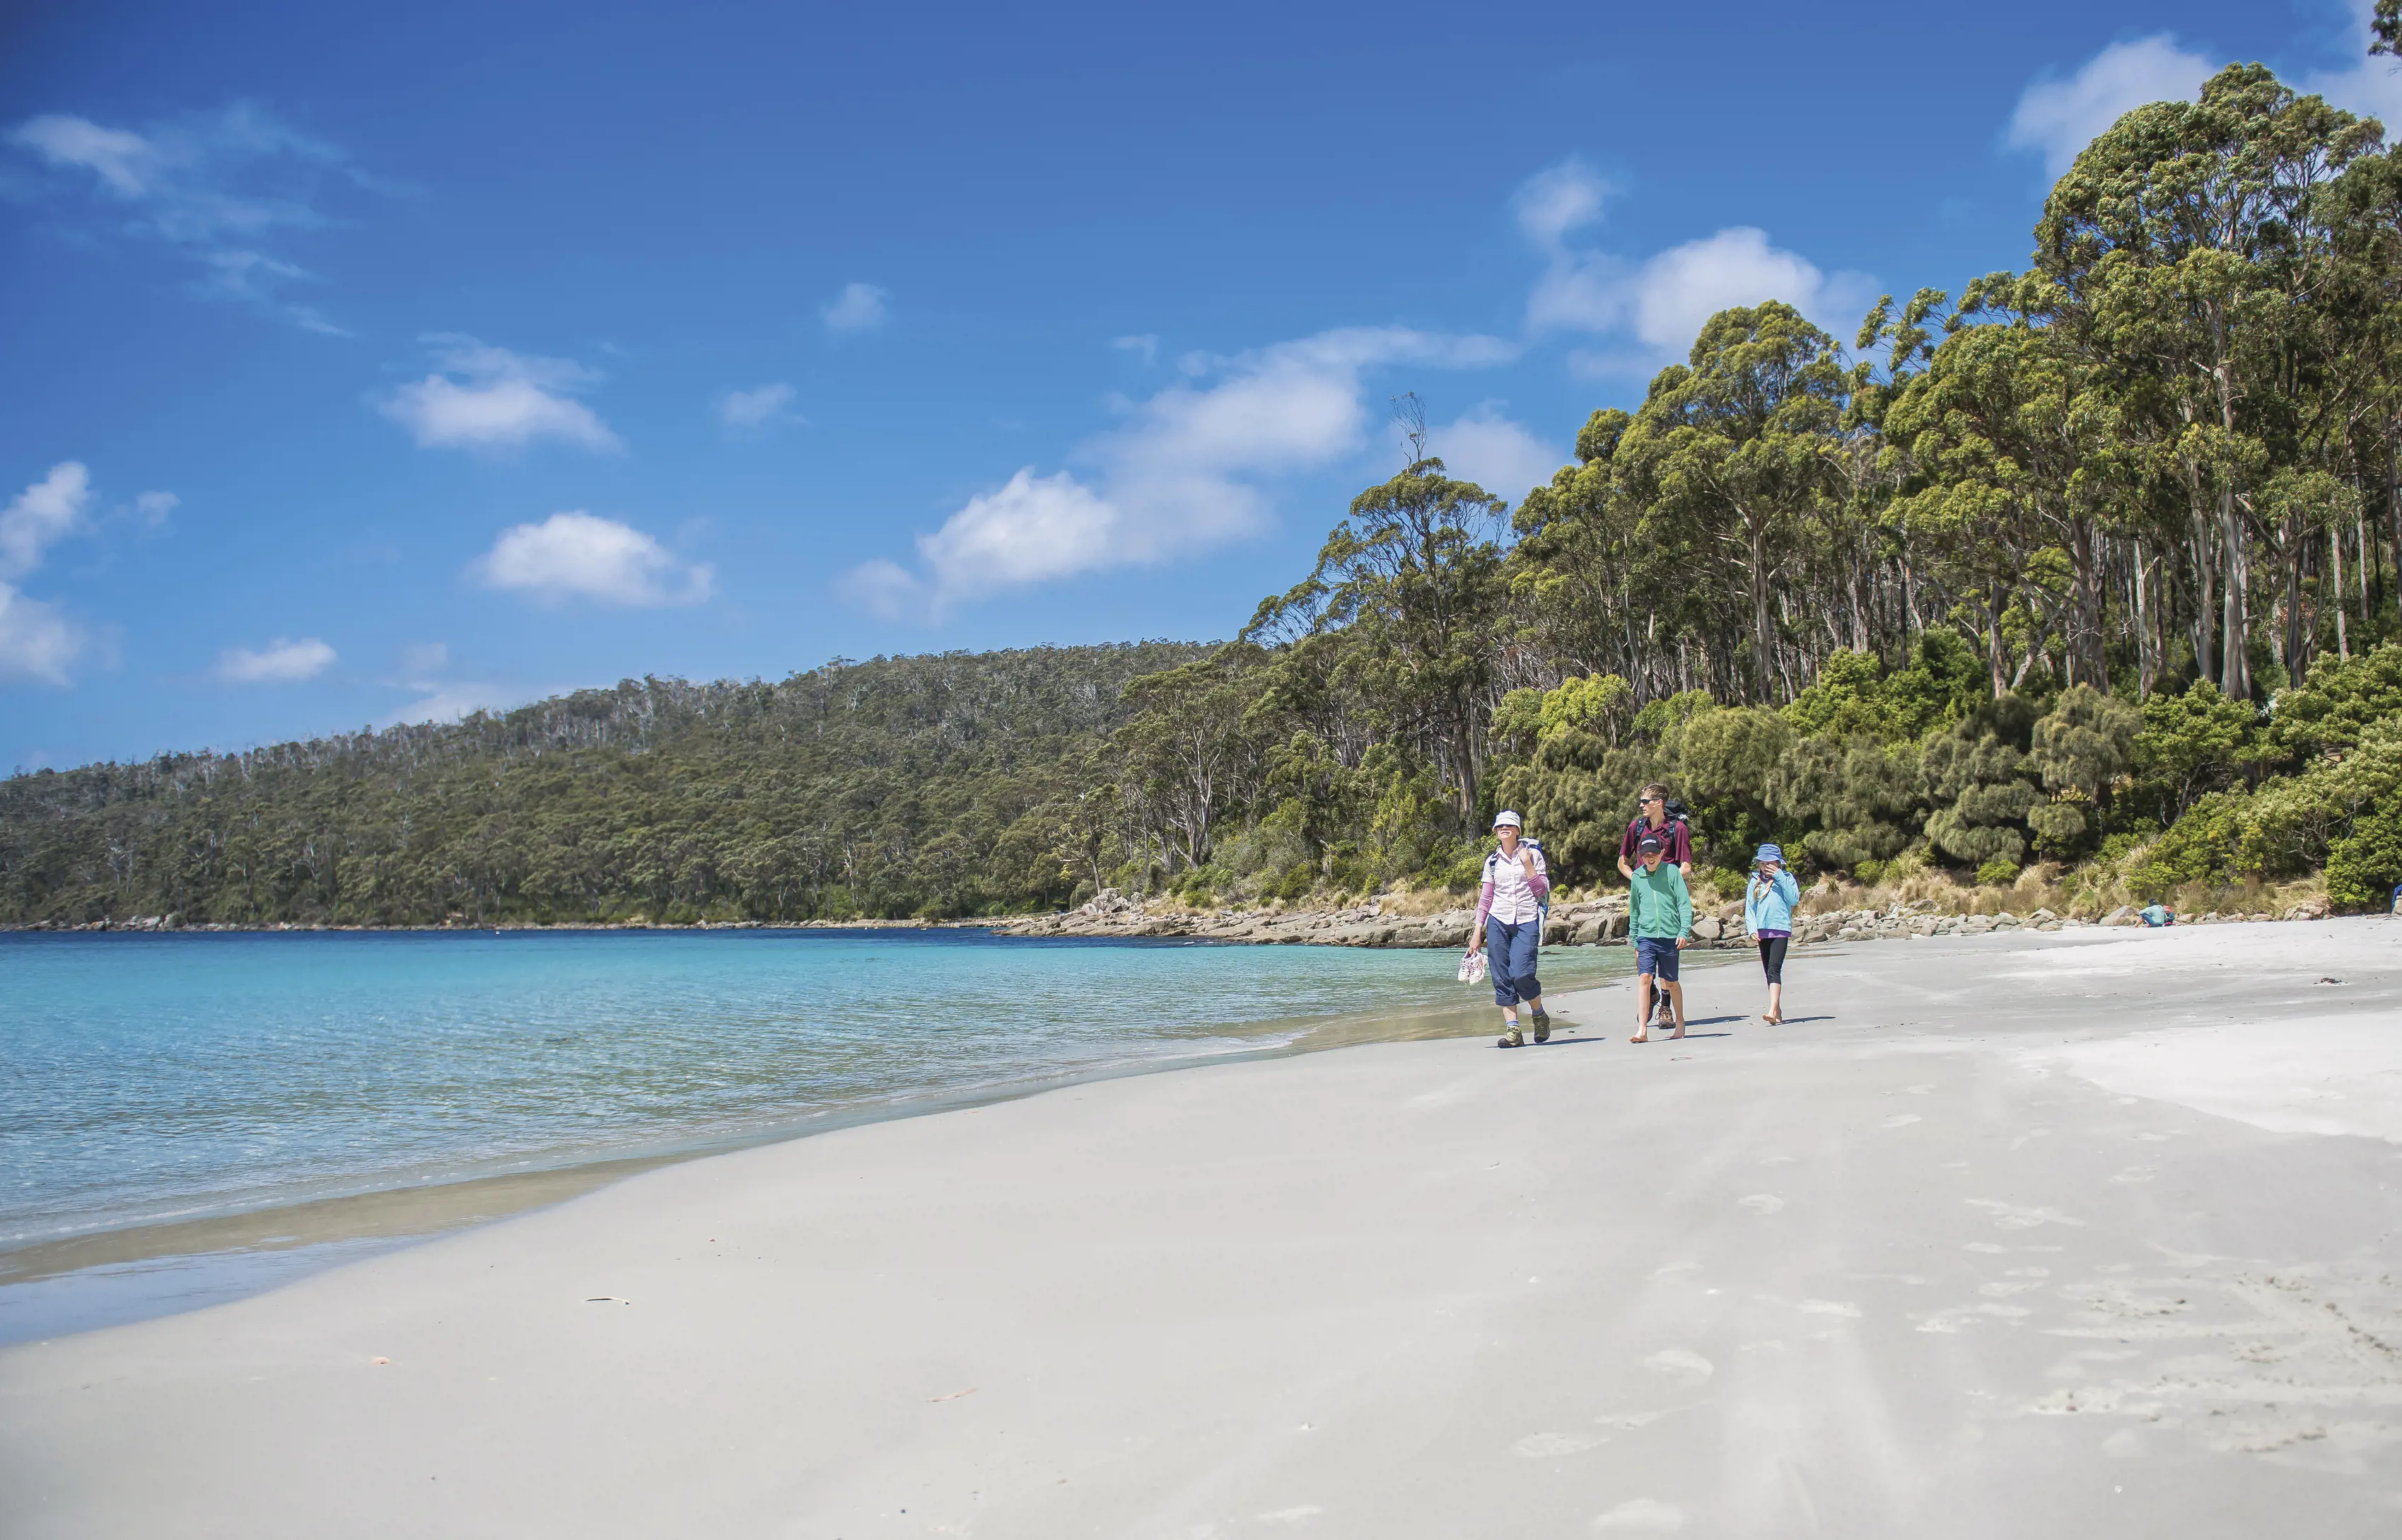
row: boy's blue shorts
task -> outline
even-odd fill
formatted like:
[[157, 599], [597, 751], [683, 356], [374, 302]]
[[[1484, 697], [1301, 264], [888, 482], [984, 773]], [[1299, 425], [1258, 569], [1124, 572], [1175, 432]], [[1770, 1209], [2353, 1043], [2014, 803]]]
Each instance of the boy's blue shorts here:
[[1674, 939], [1647, 939], [1636, 941], [1638, 974], [1655, 975], [1662, 982], [1677, 982], [1679, 952]]

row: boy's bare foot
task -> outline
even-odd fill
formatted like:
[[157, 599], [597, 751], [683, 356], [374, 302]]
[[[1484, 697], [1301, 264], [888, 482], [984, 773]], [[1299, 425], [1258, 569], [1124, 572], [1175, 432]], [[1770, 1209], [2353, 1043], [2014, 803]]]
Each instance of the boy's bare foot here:
[[1641, 1044], [1649, 1042], [1650, 1039], [1648, 1034], [1648, 1025], [1646, 1031], [1638, 1034], [1629, 1039], [1630, 1043]]
[[1682, 1039], [1686, 1034], [1683, 1025], [1677, 1025], [1670, 1036], [1670, 1040]]

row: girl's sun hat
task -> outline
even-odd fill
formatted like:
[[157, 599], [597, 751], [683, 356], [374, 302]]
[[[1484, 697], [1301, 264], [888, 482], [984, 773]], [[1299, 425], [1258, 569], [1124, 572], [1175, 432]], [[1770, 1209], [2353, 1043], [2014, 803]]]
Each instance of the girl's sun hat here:
[[1760, 845], [1755, 856], [1755, 864], [1773, 863], [1783, 864], [1782, 849], [1773, 842]]

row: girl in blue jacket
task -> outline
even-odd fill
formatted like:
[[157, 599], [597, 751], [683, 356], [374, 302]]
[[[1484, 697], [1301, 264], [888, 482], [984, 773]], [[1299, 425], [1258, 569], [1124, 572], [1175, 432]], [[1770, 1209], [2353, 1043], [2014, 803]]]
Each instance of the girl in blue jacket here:
[[1781, 969], [1789, 942], [1793, 914], [1799, 901], [1798, 884], [1784, 867], [1780, 846], [1765, 843], [1759, 847], [1745, 900], [1745, 924], [1758, 943], [1768, 989], [1767, 1009], [1760, 1019], [1772, 1024], [1781, 1023]]

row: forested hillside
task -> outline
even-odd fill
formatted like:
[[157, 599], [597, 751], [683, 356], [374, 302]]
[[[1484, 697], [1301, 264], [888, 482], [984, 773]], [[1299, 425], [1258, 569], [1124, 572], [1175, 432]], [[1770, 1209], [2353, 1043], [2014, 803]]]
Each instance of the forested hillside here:
[[2071, 871], [2111, 891], [2211, 907], [2215, 890], [2324, 875], [2339, 905], [2381, 903], [2402, 863], [2402, 158], [2381, 129], [2240, 65], [2186, 102], [2139, 107], [2091, 144], [2049, 195], [2028, 268], [1876, 305], [1848, 347], [1776, 301], [1719, 312], [1634, 409], [1592, 412], [1569, 464], [1514, 507], [1451, 476], [1420, 428], [1406, 467], [1357, 497], [1302, 582], [1264, 601], [1236, 641], [877, 661], [759, 684], [633, 683], [454, 726], [15, 778], [0, 786], [0, 915], [20, 919], [168, 912], [214, 920], [673, 917], [985, 913], [1056, 902], [1109, 884], [1202, 901], [1358, 894], [1398, 882], [1465, 885], [1493, 811], [1515, 804], [1570, 880], [1613, 881], [1617, 836], [1645, 779], [1668, 779], [1694, 807], [1704, 864], [1740, 869], [1757, 839], [1776, 838], [1806, 871], [1870, 882], [1925, 871], [1988, 886]]
[[0, 918], [67, 920], [179, 913], [188, 921], [415, 924], [496, 920], [690, 919], [975, 912], [1038, 905], [1066, 895], [1057, 861], [1030, 855], [1028, 841], [1056, 844], [1047, 821], [1124, 716], [1126, 681], [1197, 655], [1194, 645], [1153, 643], [837, 663], [774, 683], [629, 681], [452, 725], [399, 727], [228, 755], [197, 754], [15, 777], [0, 784]]

